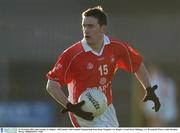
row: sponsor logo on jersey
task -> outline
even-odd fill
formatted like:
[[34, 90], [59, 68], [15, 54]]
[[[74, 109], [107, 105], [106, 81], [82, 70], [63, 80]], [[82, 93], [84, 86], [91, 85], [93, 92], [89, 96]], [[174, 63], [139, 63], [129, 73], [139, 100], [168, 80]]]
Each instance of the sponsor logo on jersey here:
[[101, 77], [99, 82], [101, 86], [102, 85], [105, 85], [107, 80], [105, 77]]
[[90, 61], [87, 66], [87, 69], [90, 70], [94, 68], [94, 66]]
[[115, 59], [113, 55], [110, 57], [110, 62], [113, 63], [115, 62]]
[[96, 88], [98, 89], [105, 93], [105, 95], [107, 90], [111, 85], [112, 84], [111, 81], [107, 81], [106, 84], [99, 86]]

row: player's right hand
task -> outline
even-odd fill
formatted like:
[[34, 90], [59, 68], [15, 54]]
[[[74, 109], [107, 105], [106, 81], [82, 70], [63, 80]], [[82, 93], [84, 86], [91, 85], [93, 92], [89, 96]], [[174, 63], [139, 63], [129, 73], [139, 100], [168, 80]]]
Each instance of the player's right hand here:
[[91, 112], [86, 112], [81, 109], [81, 108], [85, 103], [85, 101], [83, 101], [76, 104], [73, 104], [69, 102], [67, 103], [66, 108], [61, 111], [63, 113], [67, 112], [68, 111], [69, 111], [82, 118], [86, 120], [89, 120], [90, 121], [94, 119], [93, 113]]

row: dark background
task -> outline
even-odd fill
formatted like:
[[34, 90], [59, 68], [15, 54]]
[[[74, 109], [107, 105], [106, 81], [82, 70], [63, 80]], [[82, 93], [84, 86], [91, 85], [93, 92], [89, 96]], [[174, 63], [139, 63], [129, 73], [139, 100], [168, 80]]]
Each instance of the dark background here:
[[[73, 43], [82, 39], [81, 24], [81, 13], [88, 8], [101, 5], [108, 14], [108, 34], [114, 37], [128, 42], [142, 54], [146, 65], [153, 64], [157, 66], [165, 73], [173, 79], [177, 85], [177, 94], [179, 94], [180, 78], [179, 79], [180, 67], [180, 0], [174, 0], [169, 1], [159, 0], [153, 0], [149, 1], [139, 0], [134, 1], [130, 0], [45, 0], [0, 0], [0, 112], [1, 116], [8, 117], [11, 113], [14, 117], [18, 114], [13, 114], [13, 107], [21, 111], [17, 111], [20, 117], [22, 114], [21, 105], [18, 103], [24, 103], [29, 106], [25, 108], [32, 111], [30, 115], [25, 115], [26, 117], [33, 116], [32, 110], [36, 110], [32, 106], [39, 101], [50, 104], [49, 108], [53, 108], [55, 110], [49, 112], [49, 116], [47, 119], [53, 118], [50, 123], [45, 123], [43, 121], [28, 122], [30, 121], [16, 123], [16, 117], [14, 122], [2, 121], [0, 117], [0, 126], [54, 126], [63, 127], [72, 126], [68, 117], [69, 116], [60, 114], [61, 106], [52, 99], [46, 92], [46, 81], [47, 83], [46, 73], [51, 70], [59, 54]], [[113, 83], [113, 89], [114, 103], [117, 113], [120, 125], [125, 127], [136, 126], [149, 126], [144, 122], [137, 122], [140, 120], [134, 120], [134, 115], [137, 115], [132, 111], [137, 107], [133, 105], [136, 104], [132, 97], [135, 91], [133, 85], [133, 75], [122, 71], [118, 71], [115, 76]], [[136, 99], [141, 106], [142, 94]], [[176, 123], [172, 126], [179, 126], [179, 114]], [[144, 90], [140, 86], [137, 91]], [[2, 112], [3, 108], [5, 108], [6, 112]], [[1, 103], [5, 103], [6, 107]], [[178, 97], [176, 101], [180, 100]], [[178, 102], [178, 109], [180, 106]]]

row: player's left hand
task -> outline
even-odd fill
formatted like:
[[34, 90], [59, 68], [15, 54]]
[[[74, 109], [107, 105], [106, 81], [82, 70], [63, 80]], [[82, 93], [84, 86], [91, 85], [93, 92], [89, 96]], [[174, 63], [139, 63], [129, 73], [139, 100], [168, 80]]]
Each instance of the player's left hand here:
[[82, 110], [81, 108], [85, 103], [85, 101], [81, 101], [81, 102], [74, 104], [73, 104], [69, 102], [67, 103], [66, 108], [61, 111], [63, 113], [67, 112], [68, 111], [69, 111], [86, 120], [92, 121], [94, 118], [94, 117], [92, 112], [87, 112]]
[[150, 100], [154, 102], [154, 106], [151, 108], [154, 109], [156, 112], [159, 111], [161, 105], [158, 97], [156, 96], [155, 91], [158, 87], [159, 86], [155, 85], [152, 87], [147, 87], [146, 89], [146, 93], [143, 99], [143, 102], [148, 102], [146, 101]]

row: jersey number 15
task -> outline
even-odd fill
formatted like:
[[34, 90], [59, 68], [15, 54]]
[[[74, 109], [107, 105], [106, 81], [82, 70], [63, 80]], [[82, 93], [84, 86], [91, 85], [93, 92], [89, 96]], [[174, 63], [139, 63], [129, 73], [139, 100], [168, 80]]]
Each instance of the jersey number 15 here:
[[98, 70], [99, 70], [101, 76], [109, 74], [108, 73], [108, 65], [106, 64], [104, 65], [100, 65]]

